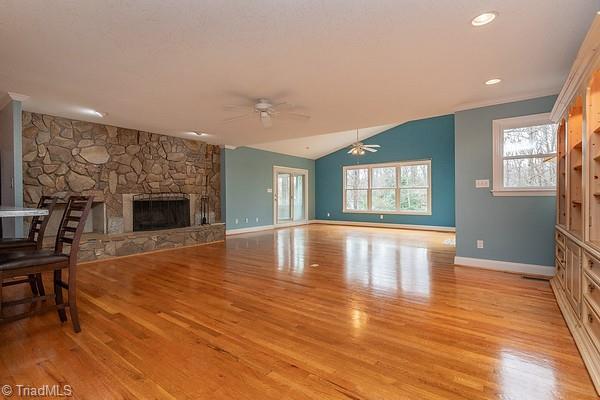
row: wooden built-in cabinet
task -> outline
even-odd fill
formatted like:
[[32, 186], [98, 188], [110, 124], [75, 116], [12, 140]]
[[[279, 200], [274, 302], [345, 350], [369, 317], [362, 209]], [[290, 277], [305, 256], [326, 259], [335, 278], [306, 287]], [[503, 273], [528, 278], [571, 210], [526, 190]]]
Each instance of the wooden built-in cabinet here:
[[600, 250], [600, 71], [596, 71], [592, 76], [589, 89], [587, 108], [587, 124], [589, 128], [588, 152], [590, 161], [589, 166], [589, 241], [592, 245]]
[[568, 228], [571, 233], [579, 238], [583, 238], [583, 220], [584, 216], [583, 209], [583, 180], [582, 176], [583, 172], [583, 137], [582, 132], [583, 110], [583, 101], [581, 96], [577, 96], [575, 100], [568, 111], [567, 122], [567, 132], [568, 162], [568, 182], [570, 204], [569, 221]]
[[600, 16], [596, 16], [591, 28], [582, 45], [570, 73], [551, 113], [551, 119], [557, 123], [557, 170], [555, 256], [556, 271], [551, 284], [561, 311], [579, 349], [596, 389], [600, 394], [600, 52], [595, 51], [600, 44]]

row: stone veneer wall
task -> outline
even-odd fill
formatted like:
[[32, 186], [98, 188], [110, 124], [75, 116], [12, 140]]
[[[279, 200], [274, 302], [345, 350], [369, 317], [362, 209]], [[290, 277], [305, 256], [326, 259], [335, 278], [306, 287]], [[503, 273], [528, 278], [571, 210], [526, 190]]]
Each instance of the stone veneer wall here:
[[[71, 194], [94, 195], [97, 201], [103, 201], [106, 205], [107, 229], [109, 234], [123, 233], [123, 194], [160, 193], [180, 193], [206, 195], [210, 196], [210, 209], [214, 214], [214, 221], [219, 222], [221, 218], [220, 207], [220, 148], [206, 143], [152, 133], [62, 118], [23, 111], [23, 156], [24, 200], [27, 206], [35, 206], [41, 195], [52, 195], [64, 198]], [[199, 203], [201, 196], [196, 196]]]

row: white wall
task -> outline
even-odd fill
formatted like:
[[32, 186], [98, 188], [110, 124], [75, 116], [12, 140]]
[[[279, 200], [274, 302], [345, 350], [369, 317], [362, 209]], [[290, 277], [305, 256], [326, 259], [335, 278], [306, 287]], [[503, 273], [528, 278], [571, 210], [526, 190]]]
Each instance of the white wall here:
[[[10, 100], [0, 111], [0, 204], [4, 206], [23, 206], [22, 150], [22, 125], [21, 121], [22, 107], [21, 102]], [[21, 219], [9, 218], [2, 219], [4, 237], [21, 237], [23, 234], [23, 225]]]

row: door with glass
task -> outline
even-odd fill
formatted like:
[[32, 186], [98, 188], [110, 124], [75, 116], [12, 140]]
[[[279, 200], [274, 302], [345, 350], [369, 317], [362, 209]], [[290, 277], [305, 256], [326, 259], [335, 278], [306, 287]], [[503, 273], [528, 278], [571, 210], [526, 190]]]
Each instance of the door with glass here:
[[306, 192], [308, 171], [306, 170], [281, 167], [274, 167], [274, 219], [276, 224], [284, 224], [301, 222], [307, 220], [307, 205], [306, 201], [307, 197]]

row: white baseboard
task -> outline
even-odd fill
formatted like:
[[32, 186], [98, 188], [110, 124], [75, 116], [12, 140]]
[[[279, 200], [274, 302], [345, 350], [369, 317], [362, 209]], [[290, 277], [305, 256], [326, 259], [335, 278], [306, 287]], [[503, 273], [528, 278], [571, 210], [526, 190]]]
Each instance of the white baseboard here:
[[226, 229], [225, 234], [228, 235], [232, 235], [246, 233], [255, 232], [274, 229], [274, 225], [263, 225], [265, 226], [260, 226], [244, 228], [230, 229]]
[[231, 235], [269, 230], [274, 229], [296, 226], [310, 224], [325, 224], [338, 225], [357, 226], [372, 227], [387, 228], [402, 229], [423, 230], [432, 231], [455, 232], [455, 227], [432, 226], [426, 225], [397, 224], [391, 223], [382, 223], [362, 222], [350, 221], [328, 220], [309, 220], [307, 221], [295, 222], [283, 224], [258, 226], [254, 227], [231, 229], [227, 229], [225, 233], [227, 235]]
[[297, 222], [292, 222], [283, 224], [258, 226], [245, 228], [241, 228], [226, 230], [225, 235], [233, 235], [238, 234], [255, 232], [276, 229], [304, 225], [311, 223], [311, 221], [301, 221]]
[[529, 264], [511, 262], [485, 259], [481, 259], [466, 257], [462, 257], [456, 256], [454, 259], [454, 263], [458, 265], [500, 271], [518, 273], [522, 273], [534, 275], [553, 276], [555, 272], [554, 266], [549, 266]]
[[327, 224], [338, 225], [357, 226], [372, 227], [389, 228], [402, 229], [423, 230], [432, 231], [455, 232], [455, 227], [436, 226], [424, 225], [402, 224], [388, 223], [366, 222], [349, 221], [331, 220], [311, 220], [310, 223], [313, 224]]

